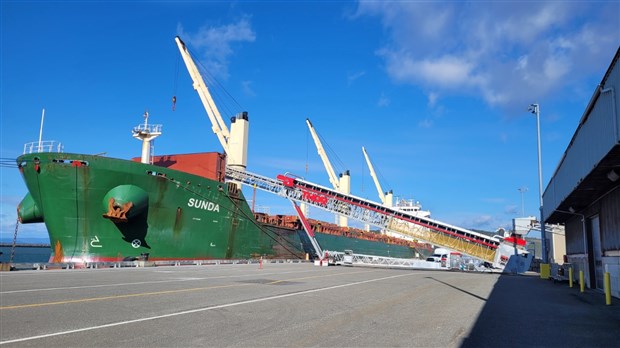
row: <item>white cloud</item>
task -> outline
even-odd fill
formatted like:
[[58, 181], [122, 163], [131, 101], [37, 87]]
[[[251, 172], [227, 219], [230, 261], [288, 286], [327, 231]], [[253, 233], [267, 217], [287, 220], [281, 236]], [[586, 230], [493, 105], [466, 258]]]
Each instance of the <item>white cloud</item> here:
[[505, 202], [505, 200], [504, 198], [490, 197], [488, 198], [482, 198], [481, 201], [489, 203], [498, 204]]
[[564, 77], [568, 72], [570, 68], [570, 63], [567, 58], [561, 57], [557, 57], [551, 56], [546, 59], [543, 65], [544, 75], [546, 79], [554, 80], [556, 81]]
[[256, 96], [256, 92], [252, 89], [252, 81], [242, 81], [242, 90], [245, 95], [253, 97]]
[[234, 42], [254, 42], [256, 38], [256, 34], [252, 29], [248, 18], [243, 18], [236, 23], [224, 25], [217, 27], [201, 27], [196, 33], [186, 33], [180, 23], [177, 28], [178, 35], [184, 40], [189, 47], [200, 51], [200, 54], [204, 55], [203, 64], [210, 74], [225, 79], [228, 77], [228, 71], [229, 57], [234, 54], [232, 46]]
[[491, 225], [493, 221], [493, 217], [489, 215], [482, 215], [474, 217], [472, 222], [474, 226], [487, 226]]
[[386, 43], [377, 49], [377, 54], [384, 60], [387, 74], [396, 82], [414, 85], [435, 93], [479, 95], [489, 105], [520, 110], [534, 99], [538, 100], [559, 91], [571, 91], [583, 79], [606, 68], [620, 41], [619, 21], [620, 2], [589, 3], [583, 2], [467, 2], [374, 2], [360, 1], [355, 18], [366, 16], [379, 17], [387, 35]]
[[516, 205], [510, 205], [505, 207], [504, 212], [507, 215], [511, 216], [515, 216], [518, 214], [520, 214], [519, 209], [520, 208]]
[[418, 122], [418, 126], [421, 128], [431, 128], [433, 124], [432, 120], [428, 119], [420, 120], [422, 121]]
[[439, 97], [439, 96], [437, 93], [431, 92], [428, 95], [428, 107], [432, 108], [433, 107], [435, 106]]
[[406, 82], [419, 80], [428, 84], [446, 88], [451, 88], [474, 83], [477, 78], [472, 75], [473, 65], [461, 57], [445, 56], [433, 59], [414, 60], [406, 53], [384, 50], [378, 53], [386, 59], [388, 72], [392, 78], [398, 81]]
[[523, 71], [525, 72], [527, 71], [528, 63], [528, 56], [526, 55], [522, 55], [524, 56], [519, 57], [517, 61], [516, 71], [517, 70]]
[[390, 99], [383, 93], [382, 92], [377, 103], [378, 106], [381, 107], [386, 107], [390, 105]]
[[459, 224], [458, 222], [457, 225], [467, 227], [465, 228], [483, 230], [493, 232], [497, 231], [498, 228], [503, 228], [507, 230], [512, 230], [512, 223], [506, 223], [505, 217], [501, 217], [484, 214], [478, 214], [468, 213], [466, 217], [462, 218]]
[[365, 71], [362, 71], [354, 73], [348, 75], [347, 78], [348, 85], [350, 85], [358, 79], [365, 75], [366, 73]]

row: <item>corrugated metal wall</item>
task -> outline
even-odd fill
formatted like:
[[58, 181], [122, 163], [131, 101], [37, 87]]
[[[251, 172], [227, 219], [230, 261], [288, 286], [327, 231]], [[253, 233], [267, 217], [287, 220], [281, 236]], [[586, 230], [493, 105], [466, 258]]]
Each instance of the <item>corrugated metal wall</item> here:
[[620, 64], [616, 64], [612, 70], [603, 88], [604, 92], [600, 94], [585, 122], [577, 130], [565, 153], [565, 156], [547, 187], [543, 196], [544, 204], [544, 218], [546, 219], [592, 170], [595, 166], [620, 140], [620, 122], [618, 114], [620, 103], [618, 94], [620, 71]]
[[617, 188], [602, 200], [601, 199], [600, 216], [601, 244], [603, 252], [620, 250], [620, 188]]
[[[617, 254], [620, 249], [620, 186], [591, 206], [584, 212], [586, 219], [591, 216], [598, 215], [599, 219], [601, 238], [601, 248], [603, 253], [612, 251]], [[584, 240], [582, 220], [581, 216], [576, 215], [565, 223], [566, 235], [566, 251], [568, 255], [584, 253]]]
[[582, 220], [581, 216], [576, 216], [566, 222], [565, 226], [566, 240], [566, 251], [567, 255], [578, 254], [584, 254], [585, 252]]
[[605, 88], [609, 88], [613, 89], [613, 95], [615, 106], [614, 104], [615, 109], [614, 111], [616, 115], [616, 133], [617, 137], [616, 139], [620, 144], [620, 115], [619, 117], [620, 109], [620, 66], [619, 68], [620, 63], [616, 63], [616, 65], [611, 72], [605, 85]]

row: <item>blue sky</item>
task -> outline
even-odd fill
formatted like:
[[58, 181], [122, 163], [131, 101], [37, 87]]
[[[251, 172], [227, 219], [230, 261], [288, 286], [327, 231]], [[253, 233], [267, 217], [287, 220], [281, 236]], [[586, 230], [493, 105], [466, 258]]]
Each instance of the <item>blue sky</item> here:
[[[511, 219], [521, 215], [521, 186], [529, 189], [523, 195], [525, 215], [538, 215], [538, 179], [535, 117], [526, 111], [528, 104], [540, 103], [543, 159], [543, 182], [545, 187], [576, 128], [586, 106], [620, 44], [620, 1], [593, 1], [359, 2], [349, 1], [265, 2], [67, 1], [1, 1], [1, 158], [15, 158], [22, 153], [24, 143], [37, 140], [42, 107], [46, 109], [43, 139], [62, 141], [66, 152], [105, 153], [111, 157], [127, 158], [139, 156], [140, 144], [131, 137], [130, 129], [142, 121], [142, 113], [148, 108], [152, 122], [164, 124], [164, 134], [155, 143], [155, 154], [222, 151], [179, 56], [173, 37], [179, 35], [240, 106], [230, 112], [248, 110], [250, 117], [249, 171], [272, 177], [287, 171], [322, 185], [330, 184], [304, 121], [309, 117], [325, 143], [337, 172], [350, 169], [353, 195], [379, 200], [360, 149], [365, 145], [385, 189], [392, 189], [397, 196], [419, 200], [435, 219], [465, 227], [492, 231], [511, 225]], [[11, 239], [15, 225], [17, 205], [27, 191], [16, 169], [1, 167], [0, 239]], [[256, 204], [275, 214], [294, 214], [289, 202], [259, 192]], [[21, 226], [20, 237], [46, 237], [43, 224]], [[330, 216], [312, 209], [311, 217], [334, 221]], [[171, 108], [172, 95], [177, 97], [176, 111]]]

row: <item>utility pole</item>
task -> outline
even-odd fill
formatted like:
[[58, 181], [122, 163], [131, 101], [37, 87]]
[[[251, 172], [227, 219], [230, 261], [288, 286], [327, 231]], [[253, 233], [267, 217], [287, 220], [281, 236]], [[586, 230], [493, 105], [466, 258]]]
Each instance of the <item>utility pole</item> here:
[[543, 195], [542, 172], [541, 147], [540, 124], [540, 111], [539, 104], [535, 103], [536, 104], [532, 104], [528, 107], [528, 111], [536, 115], [537, 131], [538, 155], [538, 167], [539, 189], [540, 215], [541, 237], [542, 254], [542, 259], [543, 263], [548, 264], [548, 255], [546, 239], [544, 215], [543, 214]]

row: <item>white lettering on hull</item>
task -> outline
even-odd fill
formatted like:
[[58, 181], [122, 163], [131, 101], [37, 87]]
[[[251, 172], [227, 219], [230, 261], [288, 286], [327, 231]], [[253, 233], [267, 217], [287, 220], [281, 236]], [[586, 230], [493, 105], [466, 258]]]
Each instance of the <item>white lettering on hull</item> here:
[[215, 204], [215, 203], [203, 200], [196, 199], [194, 198], [190, 198], [188, 202], [188, 207], [192, 207], [209, 211], [219, 212], [220, 211], [219, 204]]

